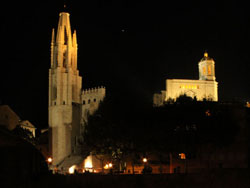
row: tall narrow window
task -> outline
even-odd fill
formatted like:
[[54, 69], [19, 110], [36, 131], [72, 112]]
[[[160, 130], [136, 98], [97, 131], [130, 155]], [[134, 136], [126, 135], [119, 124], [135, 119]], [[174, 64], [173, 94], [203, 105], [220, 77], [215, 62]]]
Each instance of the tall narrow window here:
[[203, 74], [205, 75], [206, 74], [206, 70], [204, 66], [203, 68]]
[[208, 66], [208, 74], [211, 75], [212, 74], [211, 71], [211, 66], [212, 65]]

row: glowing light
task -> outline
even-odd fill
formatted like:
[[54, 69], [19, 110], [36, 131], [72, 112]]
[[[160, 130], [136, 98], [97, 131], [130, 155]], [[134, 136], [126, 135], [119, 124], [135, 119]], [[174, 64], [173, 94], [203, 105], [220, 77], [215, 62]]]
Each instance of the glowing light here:
[[143, 158], [143, 162], [146, 163], [147, 162], [147, 158]]
[[208, 110], [205, 112], [206, 116], [211, 116], [211, 114], [209, 110]]
[[208, 57], [208, 53], [206, 51], [204, 54], [204, 57], [208, 58], [206, 57]]
[[180, 159], [186, 159], [185, 153], [180, 153], [179, 155]]
[[246, 107], [249, 108], [250, 108], [250, 102], [246, 102]]
[[104, 169], [108, 169], [113, 167], [113, 164], [111, 163], [109, 163], [105, 165], [104, 168]]
[[74, 165], [70, 167], [69, 170], [69, 174], [74, 174], [75, 169], [75, 165]]
[[52, 163], [52, 158], [50, 157], [47, 159], [48, 163]]
[[89, 155], [85, 160], [84, 165], [85, 168], [89, 169], [93, 168], [92, 159], [91, 155], [90, 157]]
[[107, 163], [104, 167], [104, 169], [108, 169], [109, 167]]
[[199, 89], [199, 86], [197, 85], [181, 85], [180, 88], [183, 89]]
[[211, 70], [211, 66], [208, 66], [208, 74], [211, 75], [212, 71]]

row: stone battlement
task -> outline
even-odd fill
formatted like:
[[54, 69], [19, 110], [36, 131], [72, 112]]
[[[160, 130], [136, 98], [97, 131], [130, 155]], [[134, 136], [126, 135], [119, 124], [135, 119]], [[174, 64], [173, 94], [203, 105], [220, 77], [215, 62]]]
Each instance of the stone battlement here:
[[105, 94], [105, 87], [102, 86], [97, 88], [92, 88], [86, 89], [82, 91], [82, 95], [89, 94]]

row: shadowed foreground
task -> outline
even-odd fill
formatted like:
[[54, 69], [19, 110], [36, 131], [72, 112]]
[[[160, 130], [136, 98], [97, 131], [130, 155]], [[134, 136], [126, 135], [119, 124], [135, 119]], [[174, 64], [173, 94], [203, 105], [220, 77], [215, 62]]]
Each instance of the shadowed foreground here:
[[159, 187], [171, 188], [176, 187], [209, 188], [219, 188], [228, 187], [233, 188], [237, 187], [244, 188], [249, 188], [250, 184], [249, 178], [250, 173], [247, 169], [243, 170], [243, 169], [238, 170], [230, 169], [223, 169], [209, 172], [205, 172], [201, 174], [167, 174], [137, 175], [100, 175], [94, 174], [72, 175], [65, 176], [61, 175], [52, 175], [34, 182], [27, 186], [40, 188], [49, 187], [53, 188], [58, 187], [62, 188], [71, 187], [78, 187], [99, 188], [106, 187], [113, 188], [117, 187], [121, 188], [154, 187], [158, 188]]

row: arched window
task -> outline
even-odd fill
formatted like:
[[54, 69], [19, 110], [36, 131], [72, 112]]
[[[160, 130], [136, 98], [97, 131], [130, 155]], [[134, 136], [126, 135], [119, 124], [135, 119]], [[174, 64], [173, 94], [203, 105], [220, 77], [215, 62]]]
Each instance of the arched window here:
[[89, 105], [91, 101], [91, 100], [89, 98], [88, 103]]
[[83, 100], [82, 104], [85, 105], [85, 100]]
[[96, 102], [96, 99], [92, 100], [95, 102]]

